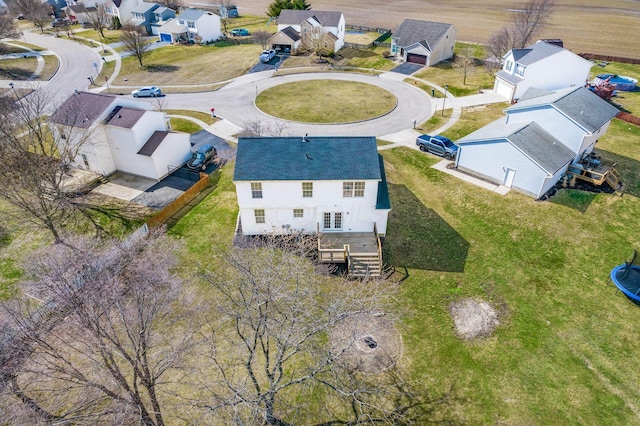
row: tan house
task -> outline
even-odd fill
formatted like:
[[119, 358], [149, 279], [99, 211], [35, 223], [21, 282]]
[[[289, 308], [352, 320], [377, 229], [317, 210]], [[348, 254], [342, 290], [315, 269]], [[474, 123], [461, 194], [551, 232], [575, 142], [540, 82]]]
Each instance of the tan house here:
[[294, 55], [303, 50], [317, 50], [320, 45], [328, 52], [336, 52], [344, 46], [345, 22], [342, 12], [306, 10], [282, 10], [278, 20], [278, 32], [268, 40], [268, 44], [277, 51]]

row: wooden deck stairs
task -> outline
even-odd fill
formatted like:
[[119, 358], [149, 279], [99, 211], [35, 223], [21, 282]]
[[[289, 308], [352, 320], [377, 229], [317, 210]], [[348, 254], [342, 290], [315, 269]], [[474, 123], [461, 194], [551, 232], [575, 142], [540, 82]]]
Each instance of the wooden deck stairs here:
[[326, 263], [346, 264], [348, 273], [352, 277], [366, 278], [371, 277], [381, 277], [383, 274], [382, 251], [380, 239], [375, 226], [373, 232], [324, 233], [318, 233], [318, 244], [319, 258], [321, 262]]

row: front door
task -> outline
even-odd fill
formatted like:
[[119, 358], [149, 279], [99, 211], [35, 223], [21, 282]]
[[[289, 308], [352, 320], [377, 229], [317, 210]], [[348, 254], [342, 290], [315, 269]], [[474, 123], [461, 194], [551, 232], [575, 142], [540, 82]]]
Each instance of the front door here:
[[324, 212], [323, 215], [323, 228], [322, 226], [323, 231], [337, 231], [342, 230], [343, 225], [342, 222], [342, 212]]
[[511, 169], [507, 167], [505, 174], [504, 182], [503, 185], [510, 188], [512, 185], [515, 176], [516, 170]]

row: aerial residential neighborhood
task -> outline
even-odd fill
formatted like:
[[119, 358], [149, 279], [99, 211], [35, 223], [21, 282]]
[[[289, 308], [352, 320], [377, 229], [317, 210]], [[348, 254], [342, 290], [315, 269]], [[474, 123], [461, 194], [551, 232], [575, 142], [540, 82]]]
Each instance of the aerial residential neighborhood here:
[[0, 424], [141, 424], [145, 425], [234, 424], [638, 424], [639, 373], [627, 366], [640, 349], [635, 324], [640, 318], [640, 220], [640, 45], [634, 37], [640, 22], [635, 5], [619, 0], [607, 5], [550, 0], [492, 3], [352, 2], [294, 0], [151, 2], [139, 0], [0, 1]]

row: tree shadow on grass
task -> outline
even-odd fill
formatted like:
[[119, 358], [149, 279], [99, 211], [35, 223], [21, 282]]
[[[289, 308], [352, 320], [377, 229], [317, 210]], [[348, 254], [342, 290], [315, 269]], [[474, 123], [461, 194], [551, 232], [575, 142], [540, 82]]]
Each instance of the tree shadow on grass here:
[[29, 80], [33, 75], [33, 70], [29, 69], [25, 69], [14, 67], [4, 67], [0, 66], [0, 79], [6, 79], [23, 81], [24, 80]]
[[163, 64], [161, 65], [149, 65], [145, 66], [145, 68], [147, 72], [156, 73], [170, 73], [175, 72], [180, 70], [179, 66]]
[[385, 263], [396, 266], [426, 270], [452, 272], [463, 272], [470, 245], [462, 236], [436, 213], [427, 207], [404, 185], [389, 184], [390, 197], [392, 209], [389, 218], [383, 252]]

